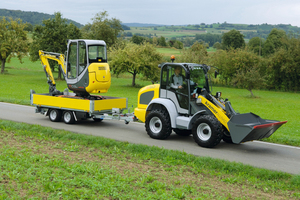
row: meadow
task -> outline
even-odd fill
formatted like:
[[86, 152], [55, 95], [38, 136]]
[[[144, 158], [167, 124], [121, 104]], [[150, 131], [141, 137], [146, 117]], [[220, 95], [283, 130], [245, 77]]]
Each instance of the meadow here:
[[[300, 175], [294, 175], [257, 168], [242, 164], [204, 157], [198, 157], [179, 151], [174, 151], [156, 147], [119, 142], [106, 138], [76, 134], [71, 132], [4, 120], [0, 120], [0, 199], [282, 199], [300, 199]], [[263, 118], [289, 121], [267, 140], [271, 142], [300, 146], [299, 123], [298, 105], [299, 94], [258, 90], [254, 90], [255, 98], [250, 98], [250, 93], [246, 90], [222, 87], [213, 87], [213, 92], [222, 91], [223, 96], [231, 101], [234, 109], [242, 113], [251, 112], [259, 115]], [[31, 88], [38, 93], [48, 93], [48, 87], [45, 75], [40, 62], [30, 62], [26, 57], [22, 65], [15, 59], [6, 64], [6, 73], [0, 75], [0, 82], [1, 88], [0, 101], [26, 105], [30, 105], [29, 95]], [[118, 78], [113, 76], [111, 89], [105, 95], [109, 96], [128, 97], [128, 106], [137, 107], [137, 92], [141, 87], [152, 83], [138, 79], [136, 87], [131, 87], [131, 76], [126, 74]], [[63, 91], [66, 87], [65, 81], [58, 79], [57, 88]], [[53, 75], [57, 78], [57, 72]]]

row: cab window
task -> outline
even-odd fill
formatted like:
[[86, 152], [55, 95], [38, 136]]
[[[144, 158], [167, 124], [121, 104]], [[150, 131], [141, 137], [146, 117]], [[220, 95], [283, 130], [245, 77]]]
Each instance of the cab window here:
[[67, 66], [68, 64], [67, 69], [67, 77], [70, 79], [76, 78], [77, 76], [77, 66], [76, 68], [77, 64], [77, 44], [76, 42], [72, 42], [69, 47], [68, 61]]

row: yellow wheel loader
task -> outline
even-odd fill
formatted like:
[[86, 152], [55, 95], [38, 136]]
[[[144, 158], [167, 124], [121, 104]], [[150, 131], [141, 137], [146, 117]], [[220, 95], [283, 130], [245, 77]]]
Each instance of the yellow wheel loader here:
[[159, 65], [161, 72], [160, 84], [155, 84], [144, 87], [138, 92], [138, 106], [134, 112], [136, 117], [145, 123], [145, 127], [148, 135], [152, 138], [157, 139], [165, 139], [169, 137], [173, 130], [177, 135], [188, 136], [192, 134], [194, 139], [197, 144], [203, 147], [213, 147], [220, 143], [222, 139], [226, 142], [236, 144], [248, 141], [257, 140], [271, 136], [277, 129], [287, 121], [280, 122], [280, 121], [262, 119], [258, 116], [252, 113], [240, 114], [235, 112], [228, 100], [222, 100], [220, 91], [212, 96], [209, 84], [209, 73], [210, 67], [206, 65], [187, 63], [175, 63], [163, 63]]

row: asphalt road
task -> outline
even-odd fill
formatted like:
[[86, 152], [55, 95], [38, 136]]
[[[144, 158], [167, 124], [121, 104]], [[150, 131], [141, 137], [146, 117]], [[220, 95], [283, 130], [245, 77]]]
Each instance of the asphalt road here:
[[48, 117], [35, 113], [35, 108], [30, 106], [25, 106], [6, 103], [0, 103], [0, 119], [9, 120], [19, 122], [24, 122], [30, 124], [37, 124], [58, 129], [62, 129], [78, 133], [90, 135], [100, 136], [113, 139], [120, 141], [127, 141], [131, 143], [143, 144], [153, 146], [163, 147], [166, 149], [180, 150], [181, 151], [199, 156], [206, 156], [232, 161], [239, 162], [257, 167], [264, 168], [272, 170], [281, 171], [293, 174], [300, 174], [300, 148], [257, 141], [244, 143], [237, 145], [223, 142], [211, 149], [199, 147], [194, 141], [192, 137], [180, 137], [174, 133], [166, 140], [156, 140], [152, 139], [148, 136], [142, 123], [132, 122], [127, 125], [122, 121], [110, 120], [104, 120], [101, 122], [97, 123], [91, 120], [80, 121], [79, 123], [71, 125], [66, 124], [63, 122], [51, 122]]

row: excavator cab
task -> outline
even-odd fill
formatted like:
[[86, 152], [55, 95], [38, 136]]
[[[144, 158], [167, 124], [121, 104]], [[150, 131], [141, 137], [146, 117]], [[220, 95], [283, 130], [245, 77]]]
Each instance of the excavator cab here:
[[56, 85], [48, 59], [53, 60], [57, 62], [62, 72], [67, 83], [68, 89], [74, 92], [78, 97], [89, 98], [91, 93], [103, 93], [107, 92], [111, 84], [111, 77], [110, 70], [109, 66], [107, 62], [106, 43], [101, 40], [68, 40], [67, 51], [64, 56], [64, 54], [50, 52], [46, 52], [41, 50], [39, 52], [40, 59], [47, 77], [49, 86], [49, 93], [51, 96], [64, 94], [56, 89]]
[[68, 40], [68, 48], [66, 56], [65, 66], [67, 66], [64, 71], [64, 76], [67, 83], [69, 89], [75, 92], [77, 96], [89, 96], [90, 93], [103, 93], [107, 92], [110, 86], [111, 82], [111, 76], [109, 66], [107, 62], [106, 43], [100, 40]]

